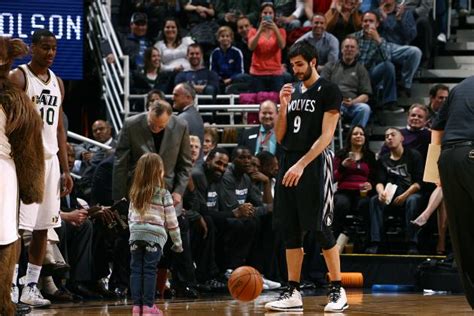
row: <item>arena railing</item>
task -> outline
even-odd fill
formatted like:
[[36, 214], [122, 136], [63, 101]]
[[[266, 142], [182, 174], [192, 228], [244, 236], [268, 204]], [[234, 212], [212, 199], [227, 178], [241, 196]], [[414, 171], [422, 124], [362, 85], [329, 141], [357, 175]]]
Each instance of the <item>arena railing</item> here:
[[[129, 59], [128, 55], [124, 55], [108, 13], [108, 9], [103, 1], [99, 0], [94, 0], [90, 6], [87, 15], [87, 22], [89, 30], [87, 37], [89, 45], [100, 71], [100, 77], [102, 85], [104, 101], [107, 109], [108, 119], [111, 123], [115, 131], [118, 133], [122, 127], [124, 115], [129, 112], [129, 102], [128, 98], [129, 92]], [[108, 63], [106, 58], [103, 53], [102, 47], [105, 43], [110, 48], [114, 61], [113, 63]]]

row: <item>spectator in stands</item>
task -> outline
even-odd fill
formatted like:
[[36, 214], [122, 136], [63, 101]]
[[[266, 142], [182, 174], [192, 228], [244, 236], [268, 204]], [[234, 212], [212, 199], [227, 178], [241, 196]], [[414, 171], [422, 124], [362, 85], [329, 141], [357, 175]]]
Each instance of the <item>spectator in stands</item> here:
[[201, 143], [199, 137], [194, 135], [190, 135], [190, 144], [191, 156], [191, 160], [193, 164], [194, 165], [199, 159], [200, 154], [201, 150]]
[[[218, 74], [220, 81], [221, 90], [229, 94], [229, 90], [239, 90], [247, 91], [250, 87], [249, 80], [250, 76], [244, 73], [244, 58], [241, 50], [238, 48], [232, 45], [234, 38], [234, 34], [231, 28], [227, 26], [223, 26], [218, 29], [216, 36], [219, 46], [212, 51], [210, 58], [210, 70]], [[243, 87], [241, 89], [237, 86]]]
[[218, 133], [216, 128], [209, 127], [205, 127], [204, 130], [204, 139], [202, 147], [203, 154], [203, 158], [204, 162], [206, 160], [208, 155], [213, 149], [217, 147], [218, 141]]
[[428, 109], [430, 113], [429, 114], [429, 122], [430, 122], [439, 110], [442, 104], [447, 100], [449, 93], [449, 87], [445, 85], [441, 84], [437, 84], [432, 87], [429, 92], [429, 102]]
[[432, 19], [431, 17], [433, 6], [434, 0], [406, 0], [405, 3], [406, 10], [411, 10], [413, 14], [414, 18], [416, 22], [416, 26], [417, 34], [415, 38], [412, 42], [412, 44], [420, 48], [422, 52], [422, 60], [421, 65], [425, 68], [431, 68], [432, 62], [433, 30], [431, 23]]
[[280, 26], [284, 27], [289, 32], [297, 28], [301, 27], [301, 23], [300, 19], [303, 15], [304, 11], [304, 0], [275, 0], [273, 2], [275, 7], [276, 15], [276, 23]]
[[286, 45], [286, 31], [278, 27], [275, 21], [275, 10], [273, 4], [265, 1], [261, 6], [260, 11], [260, 21], [258, 29], [250, 28], [248, 35], [248, 47], [253, 52], [250, 70], [250, 74], [254, 77], [254, 85], [255, 91], [279, 91], [284, 82], [282, 60], [282, 51]]
[[[408, 254], [418, 254], [416, 229], [410, 223], [410, 219], [414, 218], [421, 211], [421, 195], [419, 192], [422, 181], [423, 167], [423, 161], [421, 155], [415, 150], [404, 148], [403, 143], [403, 137], [400, 131], [396, 128], [390, 127], [385, 132], [385, 142], [390, 151], [379, 158], [376, 176], [376, 189], [377, 195], [373, 196], [370, 201], [370, 223], [371, 227], [370, 232], [372, 245], [366, 249], [367, 253], [374, 254], [378, 252], [379, 245], [382, 239], [383, 225], [385, 216], [391, 210], [400, 213], [404, 219], [407, 240], [409, 241]], [[396, 185], [396, 191], [391, 200], [387, 189], [387, 183]]]
[[205, 0], [187, 0], [184, 9], [186, 16], [187, 26], [190, 31], [189, 34], [195, 41], [195, 42], [200, 44], [207, 61], [211, 50], [216, 46], [215, 34], [220, 25], [215, 20], [215, 12], [214, 5], [215, 1]]
[[336, 239], [343, 230], [344, 219], [347, 214], [362, 215], [368, 222], [368, 205], [375, 179], [376, 164], [375, 155], [369, 148], [369, 142], [365, 135], [365, 131], [363, 127], [359, 125], [354, 125], [349, 131], [343, 148], [336, 153], [334, 160], [334, 177], [338, 184], [334, 199], [334, 212], [335, 216], [333, 229]]
[[321, 14], [317, 13], [311, 18], [312, 24], [312, 30], [300, 37], [297, 41], [307, 40], [311, 44], [315, 47], [318, 53], [317, 60], [318, 65], [317, 69], [320, 74], [325, 64], [329, 62], [333, 63], [337, 61], [339, 57], [339, 42], [337, 38], [333, 35], [327, 32], [326, 31], [326, 18]]
[[175, 85], [185, 82], [192, 86], [198, 94], [215, 95], [219, 92], [219, 77], [215, 72], [204, 67], [203, 60], [203, 54], [201, 46], [196, 43], [188, 45], [187, 54], [187, 58], [191, 67], [190, 70], [183, 71], [176, 75], [175, 80]]
[[363, 29], [353, 34], [358, 41], [360, 51], [358, 61], [365, 66], [369, 73], [372, 85], [373, 91], [378, 91], [381, 84], [382, 92], [382, 98], [381, 102], [385, 111], [396, 112], [403, 112], [403, 109], [397, 106], [396, 78], [394, 65], [390, 61], [390, 53], [387, 41], [378, 33], [377, 29], [379, 25], [379, 18], [376, 12], [368, 11], [362, 17]]
[[202, 23], [210, 20], [214, 18], [215, 14], [214, 6], [212, 1], [200, 0], [189, 0], [184, 6], [184, 10], [186, 14], [187, 25], [190, 30], [195, 26]]
[[150, 47], [145, 50], [144, 57], [144, 65], [143, 69], [139, 69], [133, 72], [132, 76], [132, 80], [130, 84], [130, 90], [132, 94], [143, 94], [147, 93], [151, 89], [156, 89], [167, 92], [170, 91], [170, 77], [169, 72], [161, 72], [161, 58], [160, 51], [155, 47]]
[[179, 83], [173, 90], [173, 108], [179, 112], [178, 117], [184, 120], [183, 121], [187, 123], [190, 135], [194, 135], [199, 137], [202, 144], [204, 140], [204, 126], [202, 118], [200, 114], [194, 104], [196, 93], [192, 86], [186, 83]]
[[361, 30], [362, 26], [362, 16], [358, 9], [359, 4], [358, 0], [332, 0], [331, 7], [325, 14], [327, 24], [326, 31], [334, 35], [340, 42], [346, 38], [346, 36], [357, 31]]
[[435, 0], [436, 12], [436, 16], [435, 20], [437, 28], [438, 33], [437, 37], [437, 41], [443, 44], [445, 44], [446, 43], [448, 39], [447, 35], [448, 21], [448, 16], [449, 12], [448, 5], [449, 2], [445, 0]]
[[407, 10], [404, 4], [398, 5], [395, 0], [382, 0], [378, 11], [381, 21], [379, 28], [381, 36], [386, 39], [391, 56], [392, 63], [401, 67], [400, 73], [401, 75], [400, 85], [398, 88], [398, 96], [411, 97], [411, 88], [414, 75], [420, 64], [422, 53], [418, 47], [408, 45], [417, 35], [416, 23], [413, 14], [412, 10]]
[[[431, 131], [427, 127], [429, 113], [428, 109], [425, 105], [414, 103], [410, 108], [408, 112], [407, 123], [407, 127], [400, 129], [400, 131], [403, 137], [403, 147], [418, 151], [421, 155], [423, 162], [426, 160], [428, 149], [431, 139]], [[385, 154], [390, 150], [385, 143], [381, 150], [381, 154]], [[422, 169], [424, 171], [424, 163]]]
[[277, 105], [272, 101], [268, 100], [261, 103], [259, 109], [259, 119], [260, 125], [258, 126], [243, 130], [239, 137], [238, 144], [246, 147], [255, 155], [262, 151], [268, 151], [273, 154], [276, 154], [278, 145], [276, 139], [274, 128], [278, 113]]
[[342, 58], [338, 61], [334, 63], [328, 63], [324, 68], [321, 76], [337, 84], [343, 95], [343, 101], [341, 107], [342, 117], [351, 119], [351, 126], [360, 125], [365, 128], [370, 117], [371, 109], [367, 103], [372, 92], [371, 84], [368, 72], [362, 64], [358, 63], [356, 58], [359, 53], [359, 49], [357, 39], [353, 37], [348, 37], [341, 43]]
[[248, 18], [251, 24], [256, 24], [258, 20], [258, 10], [259, 2], [254, 0], [216, 0], [216, 8], [218, 23], [222, 25], [228, 25], [232, 27], [236, 24], [239, 18], [244, 15]]
[[164, 27], [160, 34], [158, 42], [156, 42], [154, 46], [160, 50], [161, 56], [162, 70], [170, 72], [178, 73], [184, 70], [189, 70], [190, 66], [189, 61], [186, 59], [188, 46], [194, 42], [189, 36], [183, 37], [181, 33], [181, 29], [179, 24], [175, 18], [170, 17], [165, 20]]
[[304, 8], [305, 14], [309, 22], [310, 19], [316, 14], [320, 14], [324, 15], [330, 8], [331, 4], [331, 0], [305, 0], [305, 4]]
[[237, 31], [239, 35], [235, 41], [235, 46], [241, 50], [243, 55], [244, 67], [244, 73], [249, 74], [252, 55], [252, 51], [249, 49], [248, 42], [248, 35], [249, 31], [253, 26], [250, 21], [248, 17], [244, 16], [240, 16], [237, 21]]
[[[130, 27], [130, 33], [127, 35], [122, 35], [118, 37], [121, 45], [122, 50], [125, 55], [129, 55], [130, 67], [131, 71], [143, 68], [144, 64], [144, 54], [146, 49], [152, 46], [152, 43], [148, 40], [146, 36], [148, 28], [148, 21], [146, 13], [136, 12], [131, 16]], [[104, 52], [109, 55], [107, 57], [108, 62], [114, 62], [113, 56], [110, 52], [110, 47], [104, 46]]]
[[[89, 165], [96, 165], [108, 155], [108, 151], [98, 146], [85, 142], [75, 148], [76, 154], [76, 159], [80, 159], [84, 164]], [[115, 147], [116, 143], [112, 136], [112, 129], [110, 125], [107, 121], [101, 120], [96, 120], [92, 125], [92, 133], [94, 140], [98, 142], [108, 146]]]

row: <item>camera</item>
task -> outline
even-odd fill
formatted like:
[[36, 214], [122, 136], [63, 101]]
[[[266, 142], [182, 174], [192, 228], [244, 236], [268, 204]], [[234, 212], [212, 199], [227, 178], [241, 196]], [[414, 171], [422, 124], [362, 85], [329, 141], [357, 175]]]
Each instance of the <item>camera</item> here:
[[263, 15], [263, 20], [266, 21], [273, 21], [273, 17], [269, 15], [265, 15], [264, 17]]

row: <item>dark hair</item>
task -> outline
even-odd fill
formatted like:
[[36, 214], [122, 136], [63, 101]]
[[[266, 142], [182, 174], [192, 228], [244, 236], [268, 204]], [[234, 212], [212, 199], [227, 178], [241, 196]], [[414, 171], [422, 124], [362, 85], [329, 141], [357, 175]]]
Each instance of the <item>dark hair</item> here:
[[44, 29], [39, 29], [35, 31], [34, 32], [31, 39], [32, 40], [32, 44], [36, 44], [39, 43], [43, 36], [44, 37], [52, 37], [56, 38], [54, 34], [48, 30]]
[[385, 133], [389, 130], [394, 130], [398, 132], [398, 133], [402, 135], [401, 130], [399, 128], [392, 126], [388, 127], [384, 130], [384, 136], [385, 138]]
[[202, 54], [203, 52], [202, 46], [198, 43], [193, 43], [189, 45], [188, 45], [187, 49], [187, 53], [189, 53], [190, 48], [199, 48]]
[[275, 155], [268, 151], [261, 151], [261, 152], [256, 155], [256, 156], [259, 160], [262, 166], [269, 164], [274, 158], [275, 160]]
[[250, 149], [246, 146], [242, 145], [239, 145], [237, 146], [233, 149], [231, 157], [232, 161], [236, 160], [234, 159], [240, 154], [238, 153], [241, 149], [242, 151], [244, 150], [248, 150], [250, 153]]
[[263, 11], [266, 7], [271, 7], [273, 11], [273, 21], [275, 21], [275, 19], [276, 11], [273, 3], [271, 2], [263, 2], [260, 7], [259, 15], [260, 21], [261, 19], [261, 15]]
[[435, 97], [439, 89], [440, 90], [445, 90], [449, 92], [449, 87], [443, 84], [436, 84], [430, 89], [429, 94], [431, 97]]
[[206, 159], [206, 161], [208, 161], [213, 160], [217, 153], [219, 153], [225, 155], [227, 155], [229, 158], [229, 154], [228, 151], [224, 148], [216, 147], [210, 151]]
[[380, 24], [380, 16], [377, 11], [373, 10], [369, 10], [362, 14], [362, 20], [364, 16], [368, 14], [371, 14], [375, 16], [378, 23], [379, 22]]
[[172, 115], [172, 109], [171, 105], [167, 102], [163, 100], [156, 100], [148, 105], [148, 109], [154, 113], [157, 117], [163, 115], [161, 114], [167, 113], [168, 115]]
[[151, 96], [154, 94], [158, 94], [161, 100], [166, 100], [166, 97], [164, 93], [160, 90], [156, 89], [152, 89], [147, 93], [147, 97], [146, 101], [147, 105], [150, 101]]
[[304, 40], [295, 43], [291, 46], [288, 52], [288, 58], [290, 59], [301, 55], [308, 63], [314, 58], [317, 60], [318, 58], [318, 54], [316, 49], [308, 40]]
[[164, 33], [166, 33], [164, 31], [166, 24], [168, 21], [172, 21], [176, 24], [177, 32], [176, 38], [174, 43], [177, 48], [181, 43], [182, 42], [182, 38], [181, 27], [178, 21], [175, 17], [166, 17], [164, 21], [163, 26], [159, 39], [163, 40], [166, 45], [167, 41]]
[[[360, 125], [355, 125], [350, 128], [347, 134], [343, 148], [336, 153], [336, 157], [340, 158], [342, 160], [348, 157], [348, 154], [351, 150], [351, 138], [355, 128], [360, 128], [366, 136], [366, 130]], [[369, 143], [367, 137], [366, 137], [365, 141], [361, 148], [362, 156], [361, 160], [366, 162], [369, 164], [370, 168], [375, 167], [376, 160], [375, 155], [369, 148]]]
[[[153, 46], [146, 49], [145, 48], [144, 57], [144, 68], [145, 74], [152, 66], [151, 67], [151, 62], [152, 52], [155, 50], [159, 52], [161, 56], [161, 52], [157, 48]], [[157, 67], [160, 68], [160, 67], [161, 66]]]
[[359, 46], [358, 39], [353, 35], [349, 35], [347, 36], [342, 40], [341, 45], [341, 49], [343, 44], [346, 40], [354, 40], [356, 43], [358, 48]]

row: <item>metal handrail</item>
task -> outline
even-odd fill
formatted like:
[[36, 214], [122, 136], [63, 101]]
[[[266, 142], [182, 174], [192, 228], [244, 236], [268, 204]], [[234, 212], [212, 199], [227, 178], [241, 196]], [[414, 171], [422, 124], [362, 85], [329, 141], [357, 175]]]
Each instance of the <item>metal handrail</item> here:
[[106, 150], [109, 150], [113, 148], [110, 146], [91, 139], [73, 132], [69, 131], [67, 132], [67, 136], [71, 138], [79, 141], [88, 143]]

